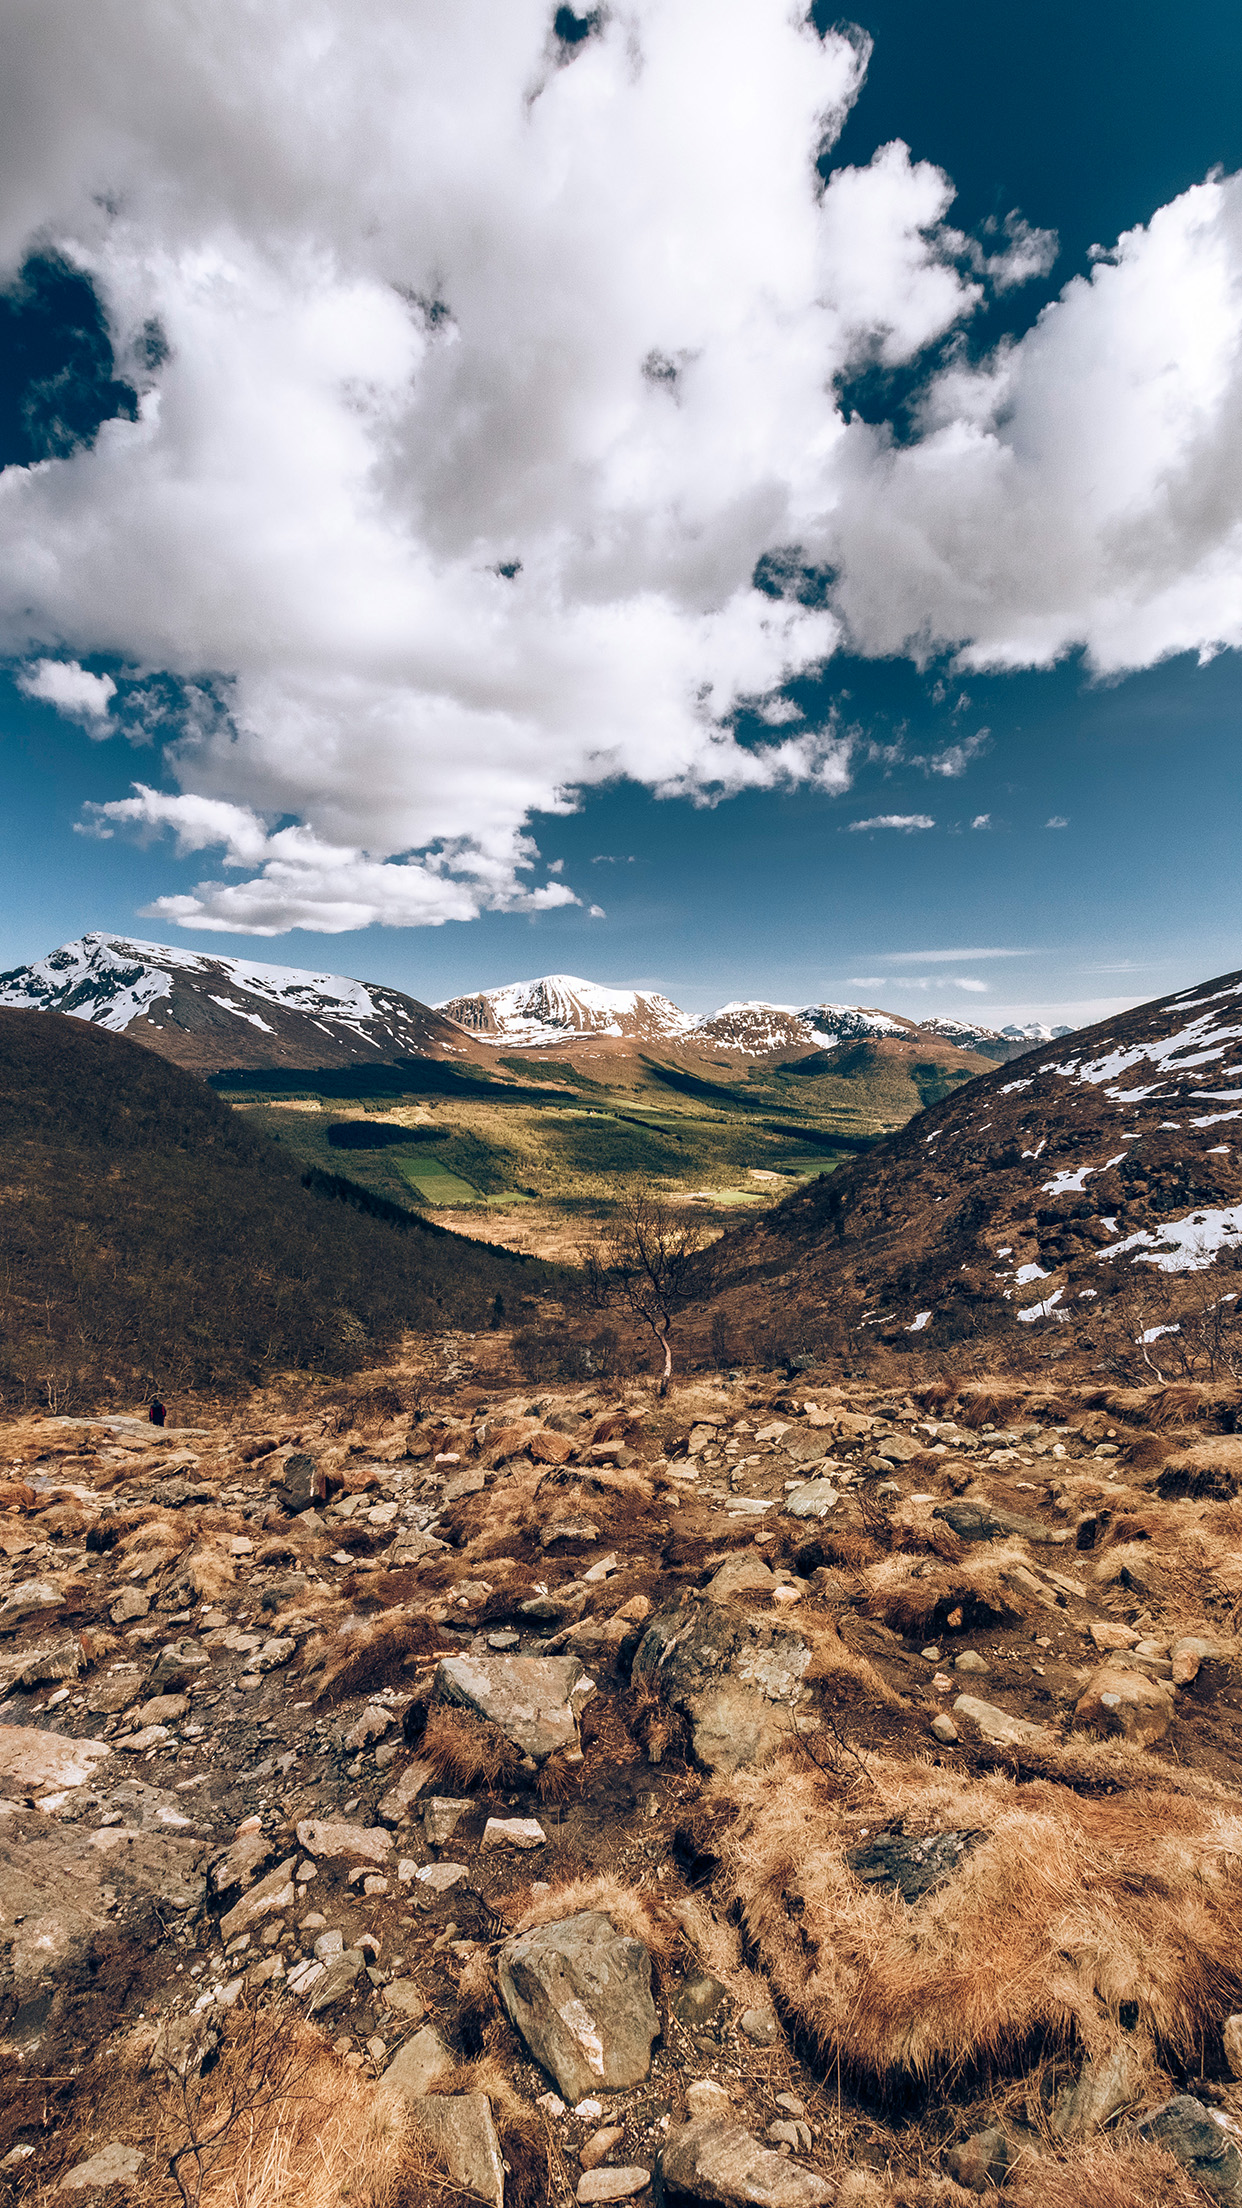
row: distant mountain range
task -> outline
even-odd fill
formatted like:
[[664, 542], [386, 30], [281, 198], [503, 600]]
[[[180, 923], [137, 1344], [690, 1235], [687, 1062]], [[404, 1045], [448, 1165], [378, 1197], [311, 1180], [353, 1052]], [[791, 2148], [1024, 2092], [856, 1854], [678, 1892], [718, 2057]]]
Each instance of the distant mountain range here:
[[851, 1044], [942, 1046], [1001, 1062], [1069, 1030], [1036, 1026], [997, 1029], [944, 1017], [918, 1022], [878, 1009], [827, 1003], [799, 1006], [758, 1001], [730, 1002], [708, 1016], [688, 1014], [658, 992], [612, 988], [570, 975], [550, 975], [456, 997], [433, 1008], [401, 992], [339, 975], [209, 955], [94, 931], [0, 977], [0, 1007], [60, 1012], [130, 1036], [196, 1072], [332, 1067], [415, 1058], [476, 1058], [499, 1046], [524, 1052], [565, 1051], [588, 1045], [611, 1056], [654, 1050], [727, 1063], [801, 1057]]
[[935, 1017], [919, 1022], [877, 1009], [826, 1003], [802, 1007], [759, 1000], [730, 1002], [708, 1016], [683, 1013], [669, 998], [654, 992], [615, 989], [561, 973], [444, 1000], [437, 1009], [488, 1044], [523, 1049], [551, 1048], [593, 1035], [622, 1041], [675, 1043], [690, 1049], [755, 1058], [833, 1048], [844, 1041], [938, 1039], [966, 1051], [1004, 1061], [1031, 1045], [1070, 1032], [1036, 1024], [999, 1030], [969, 1022]]

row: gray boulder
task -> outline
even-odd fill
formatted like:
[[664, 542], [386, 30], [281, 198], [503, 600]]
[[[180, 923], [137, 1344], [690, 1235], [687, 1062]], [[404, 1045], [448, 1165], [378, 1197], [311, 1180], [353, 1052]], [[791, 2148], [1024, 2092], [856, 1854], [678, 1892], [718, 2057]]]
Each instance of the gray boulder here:
[[325, 1501], [327, 1494], [327, 1483], [324, 1471], [307, 1454], [298, 1453], [289, 1455], [285, 1463], [281, 1480], [274, 1492], [285, 1510], [291, 1515], [297, 1515]]
[[508, 1941], [501, 1951], [498, 1966], [500, 1992], [508, 2015], [536, 2060], [553, 2076], [560, 2094], [573, 2105], [598, 2090], [616, 2090], [640, 2083], [649, 2074], [652, 2045], [660, 2029], [651, 1993], [651, 1959], [642, 1943], [617, 1932], [607, 1915], [590, 1911], [537, 1928]]
[[423, 2134], [453, 2186], [494, 2208], [503, 2208], [504, 2167], [489, 2101], [482, 2092], [452, 2096], [407, 2096], [408, 2106], [414, 2126]]
[[195, 1639], [186, 1638], [165, 1645], [154, 1663], [148, 1678], [148, 1687], [151, 1694], [176, 1693], [186, 1689], [199, 1674], [210, 1667], [210, 1656]]
[[308, 2015], [315, 2016], [335, 2006], [351, 1992], [366, 1968], [367, 1958], [365, 1950], [351, 1947], [327, 1960], [326, 1975], [314, 1988], [308, 2007]]
[[690, 2123], [671, 2134], [660, 2158], [665, 2192], [718, 2208], [829, 2208], [837, 2190], [831, 2182], [755, 2139], [743, 2126], [713, 2113]]

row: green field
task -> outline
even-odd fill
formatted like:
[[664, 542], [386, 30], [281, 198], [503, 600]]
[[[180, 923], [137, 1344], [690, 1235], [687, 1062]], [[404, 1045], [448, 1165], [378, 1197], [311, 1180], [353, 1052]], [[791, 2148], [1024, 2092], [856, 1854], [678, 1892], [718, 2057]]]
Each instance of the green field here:
[[336, 1173], [402, 1205], [428, 1211], [479, 1208], [492, 1212], [534, 1204], [585, 1225], [608, 1216], [622, 1184], [637, 1178], [680, 1198], [728, 1209], [755, 1209], [781, 1199], [798, 1181], [829, 1171], [908, 1118], [929, 1093], [961, 1077], [927, 1062], [900, 1067], [862, 1046], [789, 1065], [744, 1071], [724, 1065], [719, 1078], [655, 1059], [631, 1061], [611, 1087], [556, 1062], [505, 1055], [491, 1068], [460, 1076], [452, 1069], [410, 1063], [324, 1076], [317, 1094], [309, 1073], [261, 1090], [256, 1075], [224, 1090], [230, 1100], [308, 1166]]

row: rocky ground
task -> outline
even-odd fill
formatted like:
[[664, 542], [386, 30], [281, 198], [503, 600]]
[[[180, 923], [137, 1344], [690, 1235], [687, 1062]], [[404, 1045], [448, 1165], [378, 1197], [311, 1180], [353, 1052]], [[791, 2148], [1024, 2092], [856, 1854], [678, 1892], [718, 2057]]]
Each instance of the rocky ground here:
[[1237, 1390], [1044, 1388], [940, 1379], [888, 1396], [865, 1380], [721, 1373], [656, 1399], [646, 1385], [530, 1392], [457, 1340], [434, 1376], [259, 1400], [229, 1416], [157, 1432], [136, 1418], [14, 1418], [0, 1432], [0, 2176], [16, 2198], [307, 2202], [658, 2200], [805, 2208], [1004, 2197], [1032, 2205], [1242, 2200], [1242, 1752], [1237, 1627], [1242, 1592]]

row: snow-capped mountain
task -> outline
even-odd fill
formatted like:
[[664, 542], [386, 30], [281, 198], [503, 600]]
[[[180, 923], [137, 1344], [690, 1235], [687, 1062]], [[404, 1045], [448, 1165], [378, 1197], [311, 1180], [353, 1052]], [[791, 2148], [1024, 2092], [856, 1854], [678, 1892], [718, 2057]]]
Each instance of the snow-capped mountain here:
[[693, 1021], [659, 993], [611, 988], [569, 975], [550, 975], [450, 999], [435, 1008], [486, 1043], [531, 1048], [544, 1047], [587, 1036], [618, 1038], [635, 1041], [666, 1042], [681, 1036]]
[[963, 1051], [1006, 1061], [1033, 1042], [1050, 1039], [1050, 1031], [1038, 1028], [998, 1030], [951, 1018], [933, 1018], [921, 1022], [875, 1008], [827, 1002], [801, 1006], [764, 1000], [735, 1000], [704, 1016], [688, 1014], [657, 992], [616, 989], [568, 975], [551, 975], [451, 998], [435, 1008], [484, 1043], [535, 1050], [593, 1038], [755, 1059], [822, 1051], [861, 1041], [948, 1043]]
[[341, 1066], [353, 1062], [460, 1053], [462, 1040], [449, 1023], [412, 997], [345, 977], [251, 961], [196, 954], [187, 950], [92, 932], [31, 964], [0, 975], [0, 1006], [61, 1013], [120, 1032], [203, 1074], [228, 1068]]

